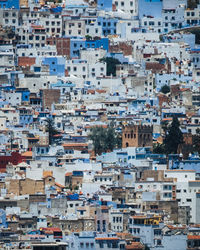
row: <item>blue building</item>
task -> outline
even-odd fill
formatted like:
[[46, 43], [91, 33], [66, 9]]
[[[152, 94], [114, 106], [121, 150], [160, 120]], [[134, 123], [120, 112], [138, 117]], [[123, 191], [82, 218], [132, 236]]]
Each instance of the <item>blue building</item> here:
[[1, 0], [0, 3], [0, 8], [7, 9], [13, 8], [18, 9], [19, 9], [20, 6], [19, 1], [20, 0]]
[[60, 89], [60, 91], [61, 95], [67, 93], [71, 92], [76, 85], [74, 83], [70, 82], [65, 82], [59, 79], [57, 82], [58, 83], [51, 83], [50, 86], [51, 89]]
[[21, 93], [22, 98], [22, 102], [29, 102], [30, 94], [30, 90], [27, 88], [17, 88], [16, 91], [16, 93]]
[[65, 58], [63, 57], [46, 57], [45, 59], [44, 57], [43, 64], [48, 65], [49, 65], [50, 75], [64, 76], [65, 74]]
[[70, 39], [70, 57], [73, 58], [78, 58], [80, 55], [80, 51], [81, 49], [94, 48], [102, 48], [106, 50], [107, 52], [109, 49], [109, 39], [107, 38], [103, 38], [96, 40], [85, 40], [84, 38], [80, 37], [75, 37]]
[[10, 84], [13, 86], [17, 85], [16, 84], [16, 82], [18, 78], [18, 72], [17, 71], [14, 71], [10, 72]]
[[157, 18], [161, 18], [162, 16], [163, 0], [139, 0], [138, 3], [138, 7], [139, 17], [140, 19], [144, 17], [145, 16], [151, 16]]
[[70, 41], [70, 58], [76, 58], [80, 56], [80, 50], [85, 48], [85, 41], [86, 43], [85, 39], [84, 39], [80, 37], [73, 37], [75, 38], [71, 38]]
[[129, 62], [130, 61], [126, 58], [124, 56], [122, 52], [117, 52], [115, 53], [107, 53], [107, 57], [112, 57], [119, 60], [121, 64], [122, 63], [123, 64], [124, 63], [128, 64]]
[[104, 36], [111, 35], [115, 35], [116, 33], [116, 26], [118, 21], [119, 20], [114, 18], [98, 17], [97, 22], [98, 20], [98, 26], [101, 26], [102, 28], [102, 35]]
[[86, 46], [86, 48], [102, 48], [107, 51], [109, 50], [109, 39], [107, 38], [102, 38], [98, 40], [89, 40], [85, 42]]
[[22, 108], [20, 109], [19, 110], [19, 115], [20, 121], [20, 125], [24, 125], [23, 126], [33, 123], [33, 117], [32, 110], [30, 109]]
[[2, 209], [0, 209], [0, 227], [8, 228], [7, 227], [6, 216], [6, 212]]
[[97, 6], [99, 10], [112, 11], [112, 0], [98, 0], [97, 2]]

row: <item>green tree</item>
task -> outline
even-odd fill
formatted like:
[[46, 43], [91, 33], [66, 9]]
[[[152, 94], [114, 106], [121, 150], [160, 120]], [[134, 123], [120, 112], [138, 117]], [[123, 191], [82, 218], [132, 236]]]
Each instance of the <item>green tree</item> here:
[[190, 0], [186, 1], [188, 2], [188, 8], [192, 9], [197, 8], [197, 6], [200, 2], [199, 0]]
[[92, 40], [92, 36], [88, 35], [85, 36], [85, 37], [87, 41]]
[[162, 86], [160, 91], [165, 94], [169, 93], [170, 91], [170, 87], [167, 85], [163, 85], [165, 86]]
[[198, 152], [200, 155], [200, 129], [198, 128], [197, 127], [196, 134], [192, 136], [192, 144], [194, 152]]
[[93, 141], [93, 145], [95, 153], [95, 155], [98, 154], [100, 155], [101, 154], [104, 152], [111, 151], [113, 151], [114, 148], [116, 148], [120, 147], [121, 143], [120, 137], [118, 133], [115, 132], [115, 128], [111, 124], [108, 128], [98, 127], [96, 127], [92, 128], [89, 138]]
[[170, 153], [176, 154], [177, 152], [178, 146], [183, 143], [183, 135], [179, 127], [180, 127], [180, 124], [177, 117], [175, 117], [174, 115], [173, 120], [170, 126], [171, 127], [169, 127], [164, 140], [165, 150], [165, 152], [168, 154], [172, 154]]
[[158, 154], [165, 154], [165, 148], [164, 144], [157, 144], [155, 145], [154, 143], [153, 149], [153, 153]]
[[90, 133], [89, 138], [93, 141], [93, 145], [95, 153], [95, 155], [97, 154], [101, 154], [104, 150], [104, 143], [105, 133], [105, 129], [104, 129], [101, 127], [94, 127], [93, 129], [92, 127], [91, 135]]
[[55, 138], [55, 135], [59, 135], [60, 134], [58, 130], [55, 127], [54, 122], [52, 118], [47, 118], [46, 121], [46, 132], [50, 133], [49, 134], [49, 145], [51, 145], [55, 142], [57, 142], [61, 139], [59, 138], [61, 137]]
[[106, 62], [107, 68], [107, 76], [112, 76], [110, 75], [116, 76], [116, 66], [117, 64], [121, 64], [119, 60], [112, 57], [105, 57], [107, 58], [102, 58], [101, 57], [100, 62]]

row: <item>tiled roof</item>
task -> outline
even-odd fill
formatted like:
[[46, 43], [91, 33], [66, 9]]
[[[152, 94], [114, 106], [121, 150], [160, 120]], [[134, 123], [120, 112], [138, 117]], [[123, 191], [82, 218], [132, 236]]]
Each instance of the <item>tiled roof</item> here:
[[27, 151], [23, 153], [22, 152], [22, 156], [27, 157], [32, 157], [32, 151]]
[[113, 237], [99, 237], [95, 238], [95, 240], [119, 240], [119, 238]]
[[132, 242], [131, 245], [127, 245], [126, 248], [127, 249], [139, 249], [137, 250], [142, 249], [140, 250], [144, 249], [143, 245], [139, 242]]
[[200, 235], [189, 235], [187, 236], [188, 240], [200, 240]]
[[53, 175], [53, 171], [43, 171], [43, 178], [50, 177], [54, 176]]

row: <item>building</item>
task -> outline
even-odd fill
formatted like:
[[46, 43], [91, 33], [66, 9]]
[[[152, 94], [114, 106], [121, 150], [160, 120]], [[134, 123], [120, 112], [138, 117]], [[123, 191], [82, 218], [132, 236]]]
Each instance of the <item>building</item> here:
[[128, 147], [152, 147], [153, 143], [152, 138], [153, 128], [152, 126], [140, 125], [128, 125], [123, 128], [122, 139], [122, 146], [123, 148]]

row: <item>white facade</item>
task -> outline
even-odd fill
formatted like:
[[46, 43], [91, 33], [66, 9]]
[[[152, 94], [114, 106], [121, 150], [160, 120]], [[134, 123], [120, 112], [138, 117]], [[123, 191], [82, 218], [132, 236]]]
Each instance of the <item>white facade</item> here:
[[124, 38], [128, 38], [130, 33], [136, 32], [139, 28], [140, 24], [139, 26], [139, 20], [123, 19], [118, 22], [117, 21], [116, 29], [116, 33], [119, 37]]
[[86, 60], [89, 64], [93, 63], [92, 64], [96, 63], [101, 59], [105, 57], [106, 57], [106, 51], [102, 49], [88, 49], [86, 50], [81, 50], [80, 52], [80, 56], [81, 60]]
[[107, 64], [98, 62], [94, 63], [89, 63], [85, 60], [69, 60], [67, 61], [65, 66], [69, 74], [78, 77], [82, 78], [86, 80], [87, 79], [92, 78], [96, 79], [96, 77], [106, 76], [106, 65]]
[[138, 14], [138, 4], [137, 0], [113, 0], [113, 4], [116, 6], [116, 10], [120, 10], [130, 14], [133, 16], [137, 16]]
[[59, 14], [48, 14], [44, 13], [43, 15], [41, 12], [40, 20], [40, 24], [45, 27], [46, 33], [48, 36], [53, 37], [60, 37], [62, 34], [62, 22], [61, 15]]
[[163, 9], [176, 9], [177, 7], [182, 6], [187, 7], [187, 0], [163, 0]]
[[76, 19], [70, 20], [72, 19], [67, 19], [63, 18], [63, 34], [66, 36], [85, 36], [85, 21], [80, 19]]
[[0, 9], [0, 24], [4, 27], [12, 27], [13, 29], [17, 29], [16, 28], [19, 24], [19, 11], [15, 9]]
[[6, 92], [8, 93], [5, 93], [5, 98], [9, 105], [10, 104], [12, 106], [18, 107], [16, 106], [21, 105], [21, 93], [10, 92]]
[[162, 18], [143, 17], [141, 20], [141, 28], [147, 31], [148, 32], [153, 32], [162, 33], [163, 31], [163, 25], [162, 20], [163, 22]]
[[163, 9], [162, 13], [163, 23], [163, 29], [164, 33], [166, 33], [172, 30], [181, 28], [185, 25], [185, 21], [184, 16], [185, 7], [181, 6], [178, 7], [174, 9], [173, 8], [167, 9]]
[[47, 89], [49, 84], [52, 82], [56, 82], [57, 76], [43, 76], [41, 77], [34, 77], [28, 78], [20, 77], [19, 80], [19, 87], [22, 88], [29, 88], [31, 92], [36, 93], [38, 93], [40, 89]]
[[[195, 171], [189, 170], [166, 170], [165, 173], [165, 177], [168, 178], [175, 178], [176, 180], [176, 198], [179, 203], [179, 206], [187, 206], [191, 208], [190, 213], [191, 219], [190, 217], [190, 222], [193, 223], [200, 223], [196, 221], [197, 216], [196, 197], [196, 193], [200, 192], [200, 182], [196, 181], [195, 180]], [[194, 183], [196, 185], [191, 185]]]

